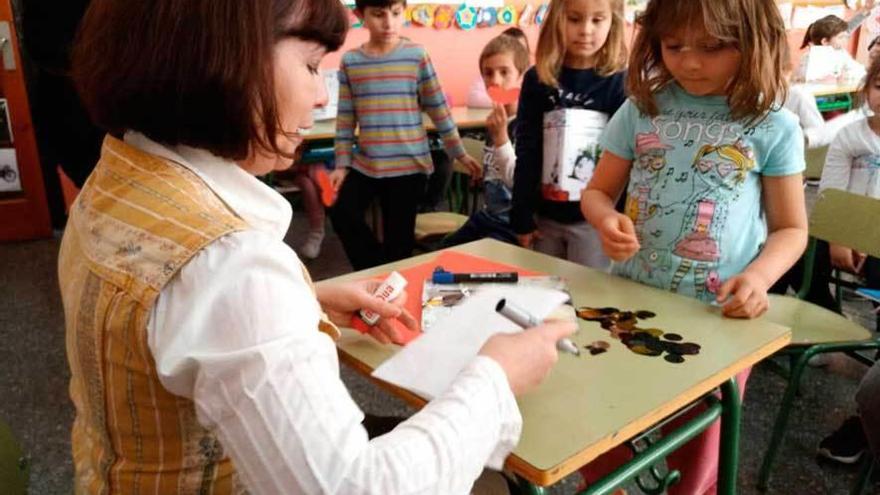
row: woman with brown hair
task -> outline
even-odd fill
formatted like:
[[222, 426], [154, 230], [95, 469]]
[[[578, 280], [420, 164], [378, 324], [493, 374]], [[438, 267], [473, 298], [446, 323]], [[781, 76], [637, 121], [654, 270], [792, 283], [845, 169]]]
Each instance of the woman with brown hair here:
[[369, 283], [314, 286], [294, 252], [282, 241], [292, 216], [288, 202], [253, 176], [288, 167], [305, 131], [312, 126], [311, 108], [327, 100], [316, 71], [324, 54], [341, 46], [349, 23], [339, 0], [156, 0], [149, 2], [94, 0], [86, 15], [73, 56], [74, 79], [93, 120], [109, 132], [99, 161], [72, 209], [58, 258], [75, 416], [72, 435], [76, 493], [464, 493], [486, 464], [499, 467], [518, 439], [521, 422], [514, 395], [530, 389], [542, 380], [556, 358], [555, 341], [574, 330], [572, 325], [551, 324], [519, 334], [493, 337], [446, 392], [388, 434], [369, 441], [361, 422], [364, 416], [340, 381], [335, 346], [336, 324], [347, 324], [356, 310], [368, 307], [384, 317], [371, 333], [382, 343], [398, 338], [388, 320], [397, 319], [414, 329], [418, 323], [399, 306], [373, 299]]

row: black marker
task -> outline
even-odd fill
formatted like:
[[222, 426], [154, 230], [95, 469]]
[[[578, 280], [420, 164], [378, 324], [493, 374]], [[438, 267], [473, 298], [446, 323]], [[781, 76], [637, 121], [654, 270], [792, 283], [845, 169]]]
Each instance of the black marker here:
[[438, 267], [433, 273], [432, 278], [432, 282], [438, 284], [467, 283], [516, 283], [518, 280], [518, 272], [488, 272], [466, 273], [457, 273], [449, 272]]

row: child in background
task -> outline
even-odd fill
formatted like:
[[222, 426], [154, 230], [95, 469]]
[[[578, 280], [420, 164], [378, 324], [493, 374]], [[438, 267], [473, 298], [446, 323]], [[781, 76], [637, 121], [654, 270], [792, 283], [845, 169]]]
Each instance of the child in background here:
[[[482, 74], [474, 79], [468, 92], [467, 101], [467, 106], [471, 108], [493, 108], [493, 103], [486, 90], [486, 86]], [[524, 31], [517, 27], [511, 27], [504, 30], [501, 35], [510, 36], [522, 44], [526, 51], [528, 61], [531, 53], [528, 39]]]
[[[873, 115], [845, 126], [833, 140], [828, 152], [820, 183], [820, 190], [833, 188], [880, 199], [880, 112], [880, 59], [873, 59], [869, 66], [861, 94]], [[863, 254], [845, 246], [830, 243], [827, 247], [830, 252], [830, 264], [827, 260], [829, 253], [817, 251], [817, 264], [824, 258], [825, 263], [817, 266], [813, 273], [817, 283], [822, 284], [827, 292], [831, 266], [852, 273], [859, 273], [865, 276], [865, 285], [870, 288], [880, 288], [880, 260]], [[819, 443], [818, 455], [845, 464], [854, 464], [859, 460], [868, 443], [860, 419], [854, 416], [846, 420], [840, 428]], [[873, 372], [875, 386], [878, 373], [876, 368]], [[880, 329], [879, 321], [876, 329]]]
[[[820, 191], [829, 188], [833, 188], [880, 199], [880, 113], [880, 60], [874, 60], [870, 65], [861, 92], [872, 115], [850, 124], [843, 128], [834, 139], [827, 154], [820, 183]], [[863, 271], [869, 288], [880, 288], [880, 263], [876, 258], [868, 257], [849, 248], [831, 243], [830, 248], [831, 263], [834, 267], [853, 273]]]
[[[755, 318], [768, 309], [767, 289], [796, 261], [806, 246], [807, 226], [801, 173], [804, 168], [803, 139], [796, 118], [786, 110], [776, 110], [786, 85], [782, 71], [786, 31], [775, 0], [715, 0], [706, 3], [689, 0], [650, 0], [639, 20], [627, 81], [631, 96], [608, 125], [602, 139], [604, 151], [582, 201], [584, 215], [600, 233], [605, 253], [615, 261], [613, 273], [650, 285], [719, 305], [726, 317]], [[717, 423], [667, 458], [669, 469], [681, 471], [682, 481], [668, 489], [669, 495], [715, 493], [720, 429]], [[622, 449], [581, 471], [589, 481], [600, 468], [613, 467], [626, 452]], [[626, 188], [626, 214], [615, 211], [615, 201]], [[693, 411], [674, 421], [672, 427], [680, 426], [698, 412]], [[737, 377], [740, 388], [744, 388], [748, 370]]]
[[294, 158], [294, 167], [292, 181], [300, 190], [303, 207], [308, 219], [309, 231], [304, 241], [296, 251], [305, 259], [314, 259], [319, 256], [325, 233], [324, 229], [325, 217], [324, 205], [321, 200], [321, 193], [317, 177], [318, 173], [326, 166], [322, 163], [302, 164], [298, 163], [301, 159], [304, 146], [299, 146], [296, 151]]
[[[578, 202], [580, 191], [586, 185], [598, 154], [598, 144], [584, 139], [574, 139], [582, 150], [577, 159], [580, 171], [561, 172], [562, 139], [566, 139], [564, 132], [548, 133], [545, 129], [548, 123], [581, 119], [604, 123], [625, 101], [623, 69], [626, 61], [624, 38], [623, 0], [552, 0], [540, 32], [536, 55], [536, 66], [525, 73], [519, 104], [516, 146], [517, 165], [515, 171], [511, 224], [522, 247], [533, 247], [538, 251], [600, 269], [607, 268], [609, 261], [602, 251], [597, 232], [583, 219]], [[555, 194], [559, 181], [566, 180], [570, 174], [578, 184], [575, 193], [567, 196]]]
[[[807, 88], [800, 84], [793, 84], [789, 86], [783, 106], [797, 116], [804, 136], [807, 148], [817, 148], [828, 145], [832, 137], [826, 130], [825, 121], [819, 110], [815, 96]], [[793, 66], [790, 55], [790, 50], [787, 43], [783, 47], [783, 73], [786, 80], [790, 80], [793, 72]]]
[[[414, 228], [418, 205], [425, 191], [426, 177], [432, 170], [431, 154], [421, 112], [428, 112], [451, 158], [460, 160], [476, 178], [481, 174], [480, 164], [465, 152], [428, 54], [422, 46], [400, 37], [405, 7], [405, 0], [357, 0], [355, 12], [369, 32], [369, 42], [343, 55], [339, 74], [340, 84], [335, 146], [336, 168], [331, 175], [332, 186], [339, 191], [337, 201], [331, 212], [331, 220], [354, 270], [358, 270], [410, 256], [414, 245]], [[365, 220], [366, 208], [378, 197], [382, 211], [383, 241], [381, 245]], [[358, 151], [353, 154], [354, 128], [359, 128]]]
[[[808, 48], [807, 52], [802, 56], [795, 78], [797, 82], [846, 83], [861, 80], [865, 73], [865, 67], [855, 60], [846, 49], [850, 34], [847, 22], [834, 15], [828, 15], [814, 22], [807, 28], [801, 49]], [[816, 58], [816, 50], [823, 50], [830, 59], [821, 63], [830, 63], [829, 77], [817, 80], [808, 74], [808, 67], [811, 57]], [[824, 47], [817, 49], [813, 47]]]
[[[444, 246], [451, 246], [488, 237], [516, 245], [516, 237], [510, 226], [509, 219], [513, 182], [513, 175], [516, 158], [511, 138], [515, 135], [517, 101], [507, 104], [495, 103], [486, 121], [488, 136], [484, 147], [483, 158], [484, 193], [485, 203], [481, 210], [472, 215], [462, 227], [444, 240]], [[507, 91], [519, 89], [523, 74], [529, 65], [529, 55], [525, 47], [513, 37], [503, 34], [489, 41], [479, 56], [479, 67], [486, 88], [495, 87]]]
[[876, 59], [880, 58], [880, 35], [871, 40], [867, 48], [869, 64], [876, 60]]

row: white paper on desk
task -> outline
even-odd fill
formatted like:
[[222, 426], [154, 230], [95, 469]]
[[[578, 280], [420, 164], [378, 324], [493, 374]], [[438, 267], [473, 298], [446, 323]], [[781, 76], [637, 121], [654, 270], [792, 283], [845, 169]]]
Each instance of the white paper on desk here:
[[569, 295], [562, 291], [536, 287], [521, 287], [516, 285], [477, 293], [443, 318], [435, 322], [431, 332], [424, 334], [410, 343], [399, 352], [376, 369], [372, 376], [409, 390], [429, 399], [436, 397], [446, 390], [461, 370], [468, 365], [488, 338], [498, 332], [512, 333], [521, 330], [518, 326], [495, 312], [495, 306], [502, 297], [542, 320], [569, 299]]

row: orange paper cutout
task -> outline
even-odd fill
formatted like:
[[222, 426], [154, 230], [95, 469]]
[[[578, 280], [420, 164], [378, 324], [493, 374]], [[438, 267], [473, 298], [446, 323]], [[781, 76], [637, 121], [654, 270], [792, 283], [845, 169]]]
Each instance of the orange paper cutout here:
[[[483, 258], [453, 251], [444, 251], [433, 260], [398, 272], [408, 281], [405, 290], [408, 297], [404, 306], [420, 324], [422, 311], [421, 302], [424, 282], [431, 277], [435, 268], [440, 265], [446, 270], [452, 272], [489, 272], [516, 271], [522, 276], [530, 276], [541, 275], [541, 273], [528, 270], [510, 265], [499, 263]], [[402, 341], [397, 343], [404, 345], [419, 336], [421, 333], [411, 331], [398, 321], [391, 322], [403, 337]], [[356, 315], [352, 320], [351, 327], [361, 333], [368, 333], [370, 328]], [[387, 273], [374, 278], [380, 281], [386, 279]]]
[[322, 166], [315, 171], [315, 178], [320, 191], [321, 200], [324, 206], [328, 207], [332, 206], [336, 199], [336, 192], [332, 186], [328, 173]]
[[520, 93], [520, 88], [503, 89], [499, 86], [488, 86], [487, 92], [493, 102], [501, 104], [511, 104], [518, 101]]

